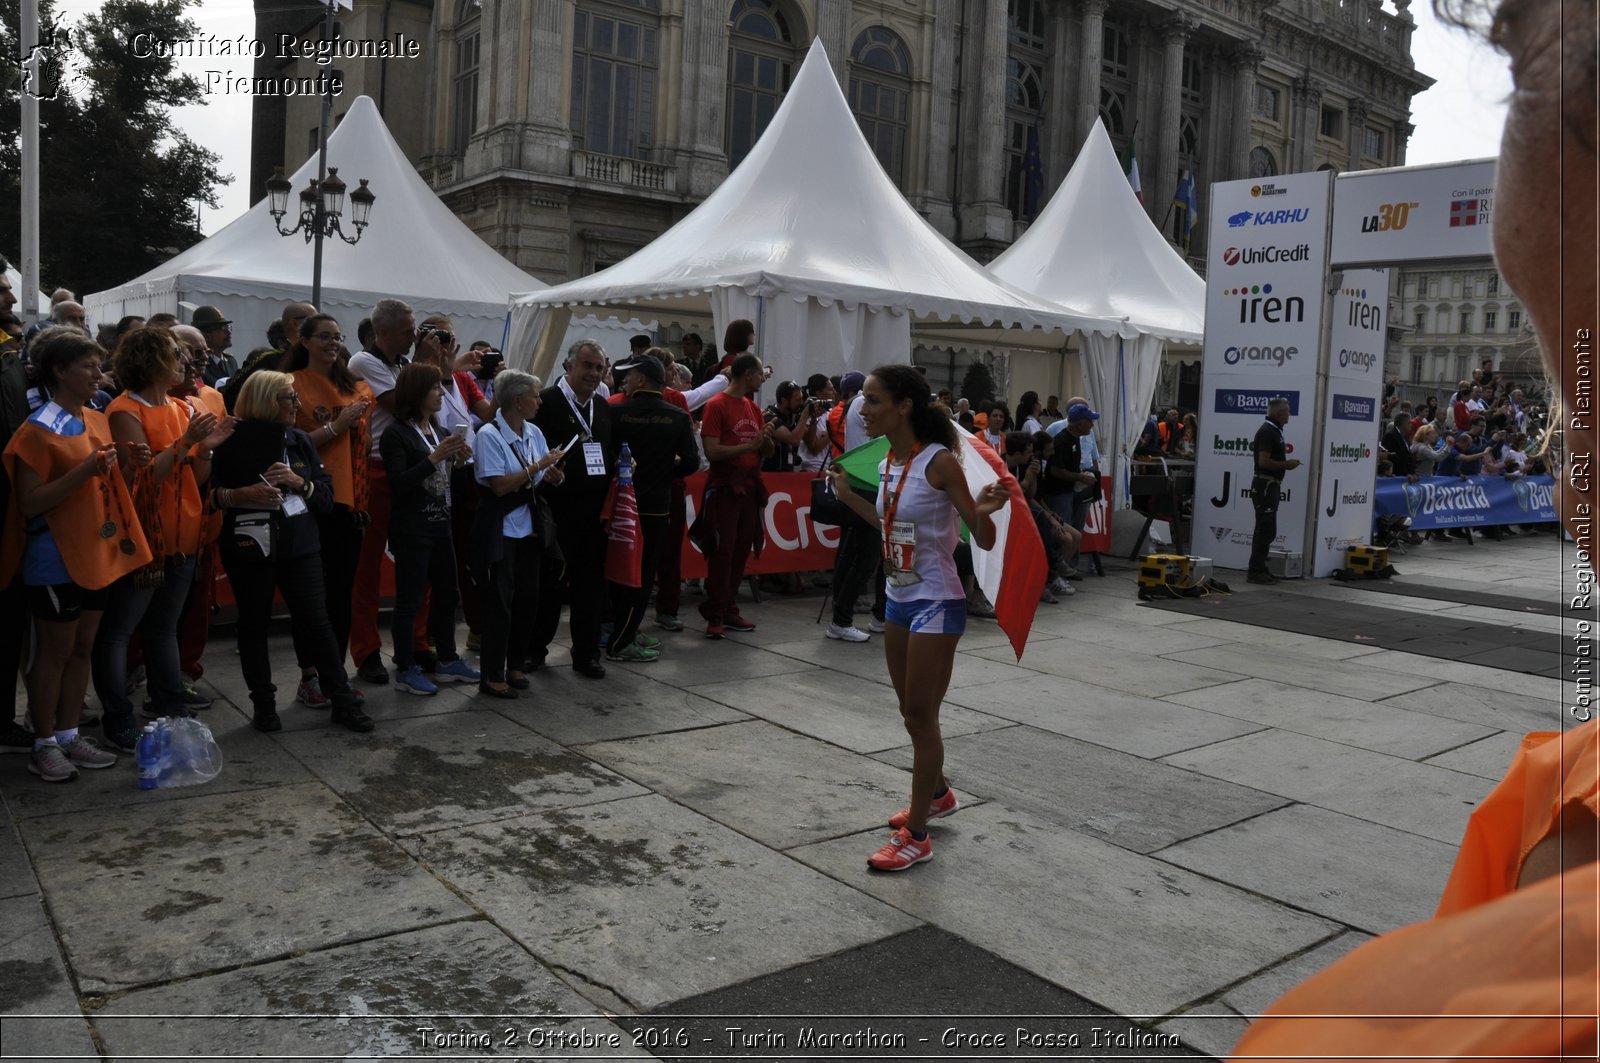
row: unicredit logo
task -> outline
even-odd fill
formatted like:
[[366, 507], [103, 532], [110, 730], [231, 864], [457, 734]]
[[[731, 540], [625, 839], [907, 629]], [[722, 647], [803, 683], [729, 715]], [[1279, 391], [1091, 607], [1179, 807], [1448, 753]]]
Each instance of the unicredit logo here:
[[1223, 263], [1230, 266], [1242, 264], [1251, 265], [1309, 261], [1310, 243], [1303, 243], [1298, 245], [1286, 247], [1271, 245], [1258, 248], [1243, 248], [1229, 247], [1223, 254]]

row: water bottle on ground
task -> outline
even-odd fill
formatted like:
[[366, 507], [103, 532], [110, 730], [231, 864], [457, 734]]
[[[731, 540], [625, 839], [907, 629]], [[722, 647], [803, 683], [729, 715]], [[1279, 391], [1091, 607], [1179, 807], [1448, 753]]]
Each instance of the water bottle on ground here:
[[138, 789], [148, 790], [157, 788], [159, 777], [159, 752], [155, 724], [145, 725], [137, 742], [135, 755], [138, 772]]

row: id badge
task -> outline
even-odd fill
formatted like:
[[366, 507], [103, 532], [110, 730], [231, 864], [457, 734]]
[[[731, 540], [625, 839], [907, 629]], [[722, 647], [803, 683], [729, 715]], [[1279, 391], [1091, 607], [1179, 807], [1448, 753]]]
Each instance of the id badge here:
[[585, 442], [582, 447], [586, 475], [593, 476], [604, 476], [606, 472], [605, 462], [602, 445], [597, 442]]
[[922, 577], [914, 571], [914, 559], [916, 543], [916, 524], [908, 521], [895, 521], [889, 530], [887, 545], [887, 557], [885, 561], [885, 575], [890, 586], [905, 587], [922, 582]]
[[282, 514], [287, 517], [301, 516], [309, 510], [303, 497], [297, 494], [289, 494], [284, 497], [281, 508]]

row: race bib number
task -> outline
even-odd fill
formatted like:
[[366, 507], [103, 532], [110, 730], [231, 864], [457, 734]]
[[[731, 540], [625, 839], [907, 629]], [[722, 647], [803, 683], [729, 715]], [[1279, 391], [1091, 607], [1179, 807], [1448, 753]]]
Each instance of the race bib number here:
[[890, 585], [898, 587], [910, 586], [922, 582], [922, 578], [914, 571], [916, 542], [916, 524], [908, 521], [895, 521], [888, 530], [887, 541], [887, 556], [885, 560], [885, 576]]

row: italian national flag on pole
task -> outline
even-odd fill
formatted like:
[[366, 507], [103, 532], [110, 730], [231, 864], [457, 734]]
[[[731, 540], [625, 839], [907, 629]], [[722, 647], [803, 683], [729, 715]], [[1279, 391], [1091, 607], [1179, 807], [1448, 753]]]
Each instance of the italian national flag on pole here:
[[[995, 548], [986, 551], [971, 543], [974, 568], [978, 584], [994, 606], [999, 626], [1007, 635], [1017, 657], [1020, 661], [1049, 570], [1044, 548], [1020, 485], [1006, 469], [1004, 461], [986, 441], [957, 427], [962, 446], [958, 456], [971, 494], [975, 497], [985, 486], [998, 480], [1004, 483], [1011, 497], [1008, 505], [991, 516], [996, 530]], [[835, 462], [846, 470], [855, 486], [875, 491], [879, 488], [880, 467], [888, 452], [888, 440], [881, 436], [841, 455]]]

